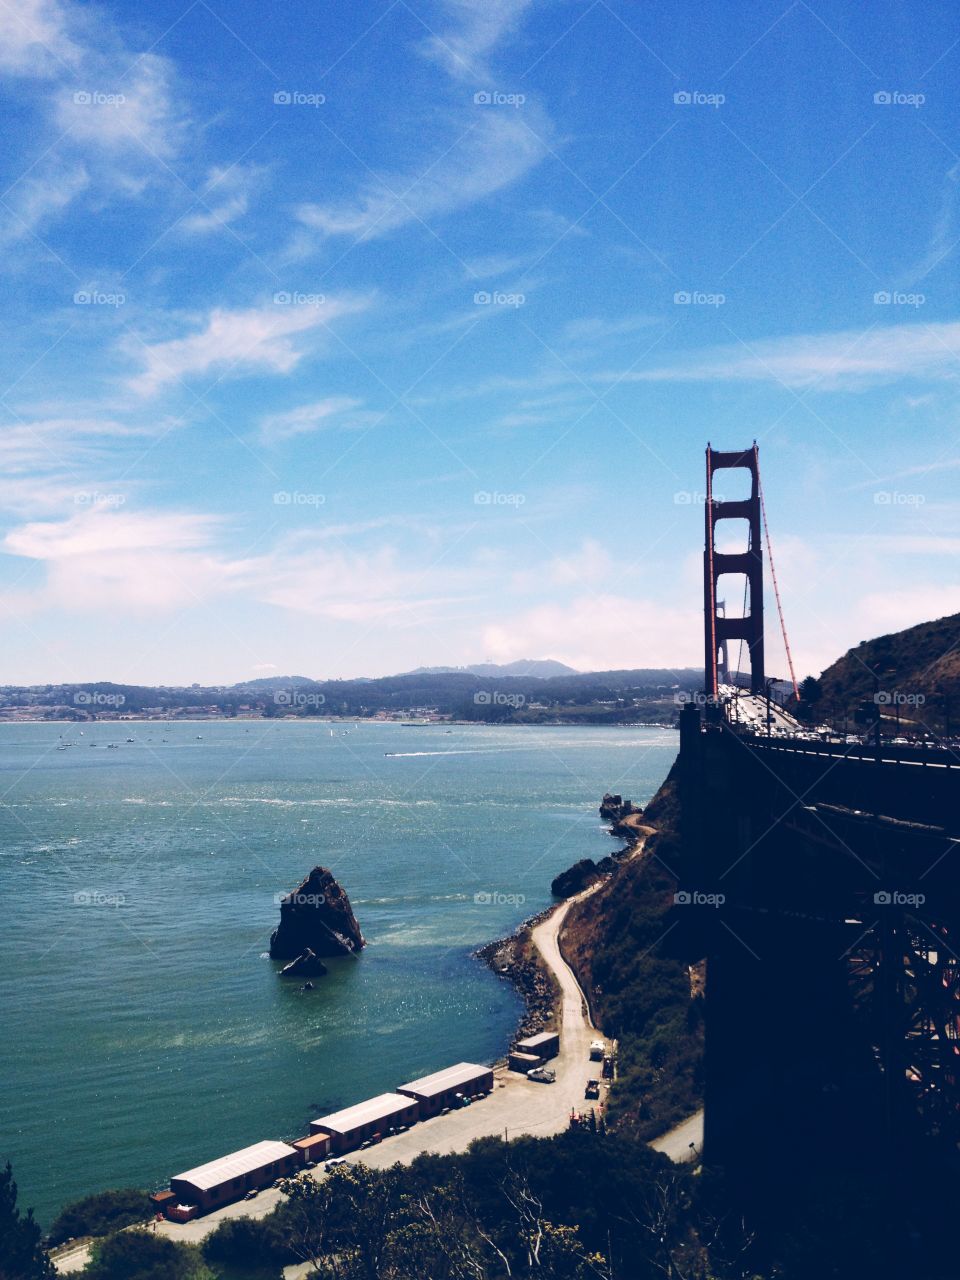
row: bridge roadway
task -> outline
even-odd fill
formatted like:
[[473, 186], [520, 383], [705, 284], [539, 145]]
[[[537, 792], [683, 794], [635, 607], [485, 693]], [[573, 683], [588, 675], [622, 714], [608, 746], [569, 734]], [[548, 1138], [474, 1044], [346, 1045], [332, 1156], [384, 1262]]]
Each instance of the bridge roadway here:
[[941, 769], [960, 769], [960, 754], [951, 747], [934, 744], [894, 747], [888, 742], [881, 743], [879, 756], [876, 746], [864, 743], [848, 744], [800, 739], [769, 738], [763, 734], [742, 735], [754, 748], [865, 762], [875, 764], [888, 764]]

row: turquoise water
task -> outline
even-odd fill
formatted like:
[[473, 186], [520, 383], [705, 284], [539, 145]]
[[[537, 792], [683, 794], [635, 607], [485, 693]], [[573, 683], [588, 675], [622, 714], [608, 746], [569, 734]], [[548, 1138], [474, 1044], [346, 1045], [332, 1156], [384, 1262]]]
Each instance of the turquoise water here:
[[[32, 1204], [45, 1225], [65, 1202], [109, 1185], [161, 1186], [171, 1174], [262, 1138], [301, 1136], [311, 1118], [461, 1059], [492, 1061], [504, 1051], [520, 1010], [514, 991], [471, 957], [471, 950], [548, 904], [551, 877], [582, 856], [603, 856], [613, 846], [596, 813], [606, 788], [644, 803], [657, 789], [676, 754], [676, 734], [662, 729], [420, 727], [367, 723], [346, 732], [320, 722], [89, 725], [0, 725], [0, 1002], [1, 1160], [12, 1160], [23, 1205]], [[280, 979], [265, 952], [280, 911], [274, 895], [291, 889], [316, 862], [330, 866], [349, 894], [369, 946], [359, 959], [336, 960], [312, 993]]]

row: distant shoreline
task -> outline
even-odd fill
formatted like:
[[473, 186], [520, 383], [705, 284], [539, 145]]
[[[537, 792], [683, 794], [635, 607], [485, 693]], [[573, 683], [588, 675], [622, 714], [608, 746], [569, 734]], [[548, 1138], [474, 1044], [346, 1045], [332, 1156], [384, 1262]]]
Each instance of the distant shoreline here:
[[435, 728], [526, 728], [559, 727], [621, 729], [654, 728], [678, 731], [678, 725], [645, 721], [606, 723], [598, 722], [585, 723], [580, 719], [556, 719], [524, 722], [512, 721], [448, 720], [427, 721], [413, 720], [406, 721], [378, 719], [351, 716], [337, 717], [265, 716], [241, 715], [234, 717], [212, 717], [195, 719], [183, 716], [171, 717], [148, 717], [118, 720], [107, 719], [97, 720], [58, 719], [41, 716], [26, 716], [8, 719], [0, 716], [0, 727], [7, 725], [42, 724], [87, 727], [126, 726], [140, 724], [160, 724], [217, 725], [226, 724], [295, 723], [325, 725], [343, 724]]

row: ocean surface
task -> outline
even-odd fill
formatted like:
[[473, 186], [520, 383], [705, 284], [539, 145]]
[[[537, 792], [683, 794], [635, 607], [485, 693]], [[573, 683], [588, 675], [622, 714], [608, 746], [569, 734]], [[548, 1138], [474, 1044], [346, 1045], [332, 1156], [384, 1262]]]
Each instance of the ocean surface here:
[[[456, 727], [237, 721], [127, 724], [0, 724], [0, 1161], [12, 1160], [22, 1206], [33, 1205], [44, 1227], [65, 1203], [106, 1186], [160, 1187], [173, 1174], [260, 1139], [302, 1137], [310, 1119], [461, 1059], [491, 1062], [505, 1051], [521, 1010], [514, 990], [470, 954], [548, 904], [551, 877], [583, 856], [601, 857], [614, 847], [596, 812], [605, 789], [645, 804], [662, 782], [677, 751], [677, 734], [663, 729]], [[266, 949], [280, 914], [276, 899], [319, 863], [329, 866], [348, 893], [369, 945], [360, 957], [335, 961], [311, 993], [280, 979]]]

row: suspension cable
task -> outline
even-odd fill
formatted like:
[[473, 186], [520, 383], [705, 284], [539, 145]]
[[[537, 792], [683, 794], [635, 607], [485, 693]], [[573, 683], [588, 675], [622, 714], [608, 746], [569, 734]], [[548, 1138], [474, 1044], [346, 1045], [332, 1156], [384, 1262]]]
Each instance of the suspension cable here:
[[707, 550], [708, 562], [711, 652], [710, 665], [705, 674], [706, 693], [708, 697], [716, 697], [717, 691], [716, 595], [716, 581], [714, 573], [714, 538], [715, 526], [713, 510], [712, 481], [713, 475], [711, 446], [708, 441], [707, 451], [706, 504], [708, 534], [707, 539]]
[[757, 463], [757, 481], [765, 539], [781, 629], [788, 664], [795, 697], [799, 700], [799, 690], [795, 674], [791, 651], [787, 634], [778, 582], [773, 558], [772, 547], [759, 468], [759, 463]]

